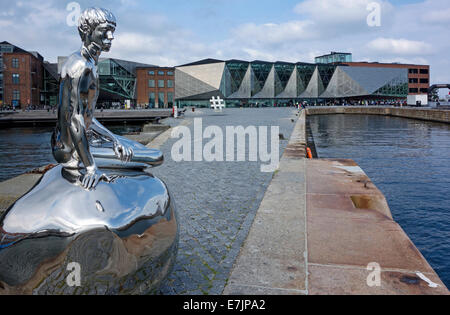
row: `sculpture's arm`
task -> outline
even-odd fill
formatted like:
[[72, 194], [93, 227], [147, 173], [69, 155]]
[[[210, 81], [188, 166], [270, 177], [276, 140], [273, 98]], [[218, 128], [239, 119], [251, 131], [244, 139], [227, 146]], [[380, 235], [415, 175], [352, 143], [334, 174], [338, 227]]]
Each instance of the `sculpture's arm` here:
[[125, 162], [131, 162], [134, 153], [132, 148], [127, 146], [120, 141], [116, 136], [116, 135], [103, 126], [97, 119], [93, 118], [92, 123], [90, 127], [93, 131], [108, 139], [110, 139], [113, 143], [113, 148], [116, 155], [119, 159]]
[[88, 98], [89, 86], [89, 72], [87, 71], [79, 78], [73, 78], [73, 89], [71, 94], [69, 118], [70, 119], [69, 126], [70, 126], [69, 131], [75, 148], [86, 169], [91, 170], [96, 169], [95, 161], [89, 149], [89, 144], [86, 133], [86, 128], [84, 118], [84, 111], [86, 108]]
[[86, 128], [83, 114], [87, 104], [90, 81], [89, 72], [86, 71], [80, 78], [75, 78], [73, 84], [73, 88], [76, 89], [72, 91], [70, 103], [71, 103], [71, 112], [69, 113], [70, 125], [69, 130], [74, 147], [86, 169], [86, 174], [81, 179], [82, 186], [87, 189], [95, 188], [100, 180], [103, 179], [110, 180], [106, 175], [99, 172], [94, 159], [89, 148], [89, 144], [86, 133]]

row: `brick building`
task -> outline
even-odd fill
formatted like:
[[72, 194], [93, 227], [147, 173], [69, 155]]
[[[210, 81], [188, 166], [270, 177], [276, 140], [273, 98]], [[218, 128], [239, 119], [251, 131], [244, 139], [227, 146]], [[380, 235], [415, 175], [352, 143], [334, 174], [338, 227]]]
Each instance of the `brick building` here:
[[428, 94], [428, 90], [430, 87], [430, 66], [428, 65], [399, 64], [395, 63], [380, 63], [372, 62], [374, 63], [362, 62], [346, 62], [342, 64], [344, 64], [353, 67], [370, 67], [385, 68], [389, 68], [408, 69], [408, 94], [411, 95]]
[[40, 94], [43, 87], [43, 58], [40, 54], [33, 52], [19, 51], [21, 52], [3, 53], [3, 66], [4, 104], [10, 104], [16, 107], [25, 108], [29, 105], [39, 106], [41, 101], [40, 98]]
[[174, 104], [175, 82], [175, 68], [169, 67], [140, 67], [136, 69], [137, 81], [137, 104], [141, 106], [147, 106], [151, 108], [171, 108]]

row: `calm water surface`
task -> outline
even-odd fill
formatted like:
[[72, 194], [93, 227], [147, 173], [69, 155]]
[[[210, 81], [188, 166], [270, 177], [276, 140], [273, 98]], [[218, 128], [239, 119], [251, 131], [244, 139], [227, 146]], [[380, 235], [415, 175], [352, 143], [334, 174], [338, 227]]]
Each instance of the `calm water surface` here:
[[386, 196], [395, 220], [399, 223], [414, 243], [439, 275], [445, 284], [450, 288], [450, 126], [446, 124], [434, 123], [392, 117], [357, 115], [327, 115], [309, 117], [317, 151], [320, 158], [349, 158], [355, 160], [378, 187]]
[[[22, 174], [33, 169], [55, 162], [51, 153], [51, 147], [50, 145], [53, 128], [32, 127], [28, 128], [18, 128], [4, 129], [0, 130], [0, 182]], [[121, 135], [127, 133], [139, 131], [142, 127], [134, 125], [122, 126], [108, 126], [109, 129], [115, 133]]]

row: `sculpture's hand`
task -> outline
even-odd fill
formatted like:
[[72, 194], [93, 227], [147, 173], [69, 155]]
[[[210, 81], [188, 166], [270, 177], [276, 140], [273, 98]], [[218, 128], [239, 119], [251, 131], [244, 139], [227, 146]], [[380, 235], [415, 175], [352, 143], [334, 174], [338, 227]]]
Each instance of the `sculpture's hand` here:
[[105, 180], [106, 182], [110, 182], [113, 180], [105, 174], [100, 172], [99, 172], [97, 168], [93, 168], [95, 169], [87, 169], [87, 171], [85, 175], [84, 175], [80, 178], [81, 186], [86, 189], [89, 190], [93, 189], [97, 186], [100, 181], [101, 180]]
[[126, 163], [131, 161], [133, 157], [134, 153], [132, 148], [128, 147], [122, 143], [121, 142], [120, 140], [116, 139], [114, 142], [114, 151], [117, 157], [122, 161]]

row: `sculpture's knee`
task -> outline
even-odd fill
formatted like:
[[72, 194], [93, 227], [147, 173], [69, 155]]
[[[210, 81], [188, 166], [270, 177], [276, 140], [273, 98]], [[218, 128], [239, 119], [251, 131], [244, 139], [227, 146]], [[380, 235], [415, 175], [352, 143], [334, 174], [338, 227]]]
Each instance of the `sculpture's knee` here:
[[52, 147], [52, 152], [53, 156], [58, 163], [64, 164], [69, 162], [72, 158], [74, 148], [66, 145], [61, 141], [60, 140], [55, 131], [52, 135], [51, 145]]

